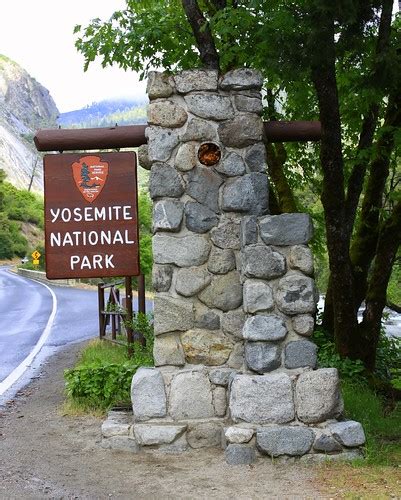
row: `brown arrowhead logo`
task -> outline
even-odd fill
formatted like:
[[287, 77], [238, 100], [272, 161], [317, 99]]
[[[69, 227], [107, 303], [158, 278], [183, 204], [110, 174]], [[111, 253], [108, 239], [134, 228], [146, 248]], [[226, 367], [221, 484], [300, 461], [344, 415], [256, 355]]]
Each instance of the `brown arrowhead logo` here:
[[85, 200], [91, 203], [96, 199], [101, 192], [107, 179], [109, 166], [107, 162], [102, 162], [99, 156], [84, 156], [79, 159], [79, 161], [73, 163], [72, 166], [73, 176], [75, 183]]

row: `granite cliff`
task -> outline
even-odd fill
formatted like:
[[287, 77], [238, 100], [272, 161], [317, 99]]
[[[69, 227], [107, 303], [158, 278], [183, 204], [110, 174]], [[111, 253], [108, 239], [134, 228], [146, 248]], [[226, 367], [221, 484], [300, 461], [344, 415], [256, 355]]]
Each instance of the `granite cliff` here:
[[5, 56], [0, 55], [0, 168], [6, 172], [8, 181], [19, 188], [28, 188], [33, 169], [36, 168], [32, 186], [32, 190], [43, 191], [43, 181], [42, 162], [33, 144], [33, 137], [36, 129], [55, 127], [59, 112], [48, 90], [31, 77], [23, 68]]

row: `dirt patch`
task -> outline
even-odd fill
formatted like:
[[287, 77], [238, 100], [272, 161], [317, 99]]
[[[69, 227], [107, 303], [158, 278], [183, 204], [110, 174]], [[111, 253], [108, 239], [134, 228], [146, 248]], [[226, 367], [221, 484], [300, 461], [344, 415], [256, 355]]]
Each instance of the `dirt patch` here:
[[77, 344], [53, 356], [43, 370], [42, 376], [25, 389], [19, 397], [0, 410], [0, 498], [76, 498], [83, 499], [124, 498], [153, 498], [172, 499], [205, 498], [209, 499], [292, 498], [324, 498], [314, 485], [315, 476], [314, 469], [296, 465], [274, 465], [268, 460], [258, 460], [253, 466], [229, 466], [224, 463], [223, 451], [210, 449], [190, 452], [179, 455], [168, 455], [155, 452], [136, 455], [102, 449], [99, 444], [101, 419], [93, 417], [68, 417], [61, 414], [64, 384], [62, 374], [64, 369], [73, 365], [82, 344]]
[[27, 222], [21, 222], [21, 231], [29, 243], [30, 247], [34, 249], [38, 246], [44, 246], [44, 230], [38, 226], [34, 224]]
[[321, 467], [318, 476], [318, 481], [322, 491], [328, 492], [332, 498], [379, 499], [394, 498], [398, 499], [401, 498], [401, 466], [396, 467], [386, 466], [360, 466], [354, 467], [350, 464], [328, 464]]

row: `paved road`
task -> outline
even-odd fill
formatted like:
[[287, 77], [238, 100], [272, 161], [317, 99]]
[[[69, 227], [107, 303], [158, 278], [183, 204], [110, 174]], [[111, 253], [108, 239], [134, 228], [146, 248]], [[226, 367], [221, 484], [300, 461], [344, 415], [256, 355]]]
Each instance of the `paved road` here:
[[32, 281], [23, 279], [10, 273], [6, 268], [0, 268], [0, 382], [5, 379], [8, 374], [29, 354], [38, 341], [46, 325], [52, 310], [52, 298], [50, 294], [43, 286]]
[[[57, 300], [53, 300], [51, 292], [46, 286], [31, 280], [20, 277], [4, 267], [0, 270], [0, 383], [24, 361], [40, 340], [53, 311], [54, 315], [54, 320], [50, 326], [49, 333], [43, 347], [48, 349], [55, 348], [78, 341], [97, 336], [98, 330], [97, 291], [66, 287], [50, 286]], [[147, 301], [147, 310], [152, 309], [152, 303]], [[136, 303], [133, 308], [138, 308]]]

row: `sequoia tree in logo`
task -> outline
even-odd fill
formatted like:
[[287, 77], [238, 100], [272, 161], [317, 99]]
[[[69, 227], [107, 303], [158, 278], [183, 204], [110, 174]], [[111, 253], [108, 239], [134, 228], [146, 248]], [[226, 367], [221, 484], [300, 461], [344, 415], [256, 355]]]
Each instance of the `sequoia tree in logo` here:
[[93, 202], [101, 192], [108, 176], [108, 163], [101, 161], [100, 157], [96, 156], [84, 156], [79, 159], [79, 161], [72, 164], [73, 177], [77, 187], [86, 201]]

